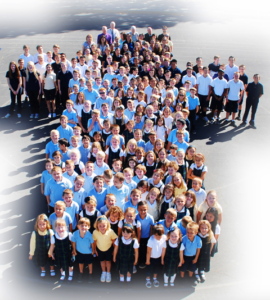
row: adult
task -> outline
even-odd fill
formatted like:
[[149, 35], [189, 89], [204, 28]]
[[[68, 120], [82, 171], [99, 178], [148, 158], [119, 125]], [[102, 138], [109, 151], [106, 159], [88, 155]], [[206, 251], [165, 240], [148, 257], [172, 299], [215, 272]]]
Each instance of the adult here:
[[91, 34], [88, 34], [86, 37], [86, 41], [83, 43], [82, 48], [82, 52], [85, 56], [86, 51], [85, 53], [86, 49], [89, 49], [91, 53], [91, 49], [92, 45], [96, 44], [93, 42], [93, 38]]
[[29, 61], [35, 62], [34, 61], [34, 59], [33, 54], [32, 56], [29, 52], [30, 48], [28, 45], [24, 45], [23, 48], [24, 54], [20, 55], [19, 58], [19, 59], [23, 59], [24, 61], [24, 68], [26, 68]]
[[22, 80], [20, 71], [17, 65], [13, 60], [9, 65], [9, 69], [6, 73], [7, 83], [9, 87], [10, 93], [11, 103], [10, 107], [9, 112], [4, 118], [8, 118], [13, 114], [15, 106], [16, 100], [16, 96], [17, 98], [17, 105], [18, 103], [17, 114], [18, 118], [21, 118], [21, 92]]
[[66, 105], [66, 100], [70, 99], [69, 98], [69, 82], [73, 77], [73, 76], [71, 72], [67, 70], [67, 64], [64, 62], [62, 62], [61, 65], [61, 70], [57, 75], [57, 82], [59, 93], [61, 98], [61, 102], [64, 109], [65, 109]]
[[241, 126], [246, 126], [247, 124], [247, 120], [250, 109], [250, 107], [252, 111], [251, 114], [251, 118], [249, 123], [252, 128], [254, 129], [258, 128], [255, 125], [255, 117], [260, 97], [264, 94], [263, 85], [259, 82], [260, 78], [259, 74], [255, 74], [253, 77], [253, 82], [248, 84], [248, 85], [246, 89], [246, 97], [247, 95], [245, 111], [242, 121]]
[[113, 44], [112, 43], [112, 36], [107, 32], [107, 28], [108, 27], [104, 26], [102, 28], [102, 33], [98, 35], [97, 40], [97, 44], [100, 44], [101, 43], [100, 40], [103, 35], [105, 35], [105, 37], [109, 45]]
[[36, 50], [37, 48], [38, 53], [36, 55], [35, 53], [34, 60], [35, 65], [38, 61], [38, 56], [41, 55], [43, 56], [44, 62], [47, 62], [47, 57], [46, 53], [43, 52], [43, 48], [42, 45], [37, 45]]
[[234, 64], [235, 60], [235, 57], [231, 56], [230, 56], [228, 60], [229, 62], [230, 63], [225, 66], [225, 74], [227, 74], [229, 78], [229, 80], [232, 80], [234, 77], [235, 72], [239, 72], [239, 68], [238, 66]]
[[128, 34], [132, 35], [131, 36], [132, 41], [135, 42], [138, 40], [139, 34], [136, 30], [136, 26], [131, 26], [131, 30]]
[[116, 36], [119, 40], [120, 39], [120, 35], [119, 31], [115, 28], [115, 24], [116, 25], [114, 21], [113, 20], [110, 24], [110, 28], [107, 30], [108, 34], [110, 34], [112, 38], [112, 43], [116, 42], [115, 41]]
[[153, 34], [152, 30], [154, 30], [150, 27], [148, 27], [147, 30], [147, 32], [144, 36], [144, 41], [146, 41], [151, 44], [150, 42], [151, 42], [153, 36], [157, 36], [154, 34]]
[[29, 98], [30, 103], [31, 107], [31, 113], [30, 118], [34, 118], [35, 116], [36, 120], [39, 116], [39, 102], [38, 98], [41, 93], [41, 80], [40, 75], [36, 70], [34, 63], [30, 61], [31, 62], [28, 62], [26, 70], [24, 79], [25, 93]]

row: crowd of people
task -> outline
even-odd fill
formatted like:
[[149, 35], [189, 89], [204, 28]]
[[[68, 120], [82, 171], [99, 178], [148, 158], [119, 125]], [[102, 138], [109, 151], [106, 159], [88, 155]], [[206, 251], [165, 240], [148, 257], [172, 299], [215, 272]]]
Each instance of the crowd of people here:
[[[46, 265], [50, 265], [50, 275], [55, 277], [55, 267], [61, 270], [60, 280], [73, 281], [73, 267], [79, 268], [78, 283], [86, 279], [83, 275], [88, 265], [87, 282], [93, 282], [93, 273], [98, 274], [100, 270], [93, 270], [93, 260], [99, 260], [101, 270], [100, 282], [111, 282], [111, 267], [117, 267], [121, 286], [125, 282], [130, 285], [132, 276], [137, 272], [137, 267], [146, 269], [146, 288], [158, 287], [162, 276], [164, 286], [174, 286], [177, 273], [183, 278], [187, 270], [190, 278], [195, 278], [194, 284], [206, 281], [205, 273], [210, 271], [210, 260], [218, 250], [217, 244], [222, 220], [222, 209], [217, 199], [217, 193], [213, 190], [206, 192], [204, 181], [208, 171], [203, 153], [190, 143], [190, 134], [196, 135], [196, 120], [201, 116], [205, 122], [211, 124], [220, 122], [220, 114], [225, 107], [227, 123], [232, 118], [231, 125], [236, 127], [236, 119], [240, 120], [245, 90], [247, 95], [247, 102], [242, 124], [245, 126], [250, 106], [252, 110], [250, 125], [256, 129], [254, 121], [259, 99], [263, 93], [263, 87], [259, 82], [259, 74], [254, 74], [254, 83], [248, 83], [244, 65], [235, 66], [235, 58], [230, 56], [228, 65], [220, 64], [220, 57], [216, 55], [213, 63], [203, 67], [203, 59], [198, 57], [194, 66], [192, 62], [187, 62], [185, 71], [181, 71], [173, 54], [173, 42], [166, 26], [162, 27], [162, 34], [156, 35], [150, 26], [145, 34], [139, 34], [133, 25], [130, 32], [119, 32], [112, 21], [108, 30], [104, 25], [95, 43], [90, 33], [80, 49], [69, 62], [59, 45], [53, 45], [53, 51], [44, 52], [41, 45], [37, 46], [38, 54], [31, 56], [29, 46], [23, 45], [24, 52], [17, 63], [12, 61], [6, 75], [12, 100], [8, 119], [14, 111], [16, 97], [18, 104], [17, 115], [21, 118], [21, 96], [24, 92], [30, 103], [31, 109], [30, 118], [39, 118], [39, 105], [44, 95], [47, 105], [49, 118], [54, 118], [60, 112], [60, 124], [50, 134], [51, 141], [45, 147], [46, 160], [41, 179], [41, 193], [46, 196], [48, 210], [37, 217], [34, 230], [31, 236], [29, 258], [34, 260], [41, 269], [41, 278], [46, 276]], [[206, 117], [209, 109], [211, 117]]]

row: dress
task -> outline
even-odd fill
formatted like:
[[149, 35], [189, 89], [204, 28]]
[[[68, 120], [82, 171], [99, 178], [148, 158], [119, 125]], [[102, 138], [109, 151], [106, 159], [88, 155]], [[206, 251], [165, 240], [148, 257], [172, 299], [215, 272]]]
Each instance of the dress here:
[[210, 259], [211, 245], [211, 241], [209, 240], [209, 236], [203, 237], [200, 236], [200, 237], [202, 241], [202, 248], [201, 248], [199, 257], [197, 262], [197, 266], [199, 270], [200, 271], [210, 272]]
[[127, 273], [128, 272], [132, 274], [133, 270], [134, 258], [134, 248], [133, 248], [135, 240], [132, 240], [132, 242], [130, 244], [126, 245], [122, 242], [122, 238], [119, 238], [119, 243], [117, 256], [116, 263], [117, 270], [119, 270], [121, 275], [126, 275]]
[[34, 261], [37, 266], [44, 267], [47, 263], [49, 260], [48, 253], [50, 246], [50, 232], [48, 229], [46, 235], [41, 235], [36, 231], [35, 230], [36, 240], [36, 245], [34, 257]]
[[164, 260], [164, 272], [166, 275], [166, 276], [170, 277], [176, 274], [177, 273], [178, 265], [180, 261], [180, 249], [181, 243], [176, 247], [171, 247], [169, 242], [168, 240], [167, 245], [166, 252]]
[[92, 215], [90, 215], [86, 214], [86, 209], [84, 209], [83, 212], [83, 217], [88, 219], [90, 222], [90, 226], [89, 230], [92, 235], [94, 230], [95, 230], [94, 225], [95, 222], [97, 218], [98, 210], [95, 210], [95, 213]]
[[61, 240], [57, 238], [56, 234], [55, 237], [55, 255], [56, 265], [61, 268], [65, 271], [68, 271], [69, 267], [73, 266], [72, 265], [71, 258], [71, 244], [69, 240], [69, 235], [67, 235], [67, 237]]

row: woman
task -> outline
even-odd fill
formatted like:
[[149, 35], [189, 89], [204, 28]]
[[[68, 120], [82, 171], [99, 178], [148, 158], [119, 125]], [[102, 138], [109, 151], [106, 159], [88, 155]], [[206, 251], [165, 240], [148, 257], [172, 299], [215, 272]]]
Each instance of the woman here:
[[57, 91], [56, 88], [56, 74], [54, 73], [50, 64], [47, 64], [46, 68], [46, 72], [43, 74], [42, 79], [42, 93], [43, 95], [44, 93], [47, 106], [49, 113], [48, 118], [51, 118], [52, 114], [51, 113], [51, 104], [52, 102], [53, 117], [56, 117], [55, 108], [55, 96]]
[[108, 43], [105, 35], [103, 35], [100, 39], [100, 44], [98, 44], [98, 47], [101, 51], [101, 55], [104, 55], [105, 54], [105, 50], [108, 46]]
[[40, 75], [36, 70], [34, 63], [30, 61], [31, 62], [28, 62], [26, 70], [26, 74], [24, 78], [25, 93], [29, 98], [31, 106], [31, 113], [30, 118], [38, 118], [39, 116], [39, 104], [38, 97], [41, 93], [41, 82]]
[[86, 41], [83, 43], [82, 47], [82, 51], [83, 55], [87, 54], [85, 52], [86, 49], [91, 49], [91, 48], [94, 43], [93, 42], [93, 38], [91, 34], [88, 34], [86, 37]]
[[13, 60], [9, 65], [9, 70], [6, 74], [7, 82], [10, 91], [11, 103], [10, 107], [9, 112], [4, 118], [8, 118], [13, 114], [15, 106], [16, 100], [16, 95], [17, 97], [17, 101], [18, 105], [17, 114], [18, 118], [21, 118], [21, 89], [22, 83], [21, 74], [19, 69], [17, 65]]

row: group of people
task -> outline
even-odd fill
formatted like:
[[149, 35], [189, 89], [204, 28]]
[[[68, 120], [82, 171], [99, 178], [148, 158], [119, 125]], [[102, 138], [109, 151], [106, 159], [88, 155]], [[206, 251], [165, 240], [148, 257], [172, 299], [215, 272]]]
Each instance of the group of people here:
[[[207, 123], [220, 123], [220, 113], [225, 106], [227, 122], [232, 114], [232, 125], [236, 127], [234, 119], [240, 119], [244, 92], [248, 95], [246, 109], [253, 107], [253, 116], [250, 124], [255, 127], [256, 102], [264, 92], [258, 74], [254, 74], [254, 82], [249, 85], [244, 65], [236, 66], [234, 57], [229, 57], [229, 65], [220, 64], [218, 55], [209, 66], [203, 66], [203, 59], [199, 56], [194, 67], [191, 61], [187, 63], [186, 70], [182, 71], [177, 67], [177, 61], [173, 56], [173, 43], [165, 25], [162, 34], [157, 36], [149, 26], [146, 34], [139, 34], [133, 25], [129, 33], [119, 32], [112, 21], [109, 30], [105, 25], [95, 44], [91, 34], [87, 35], [81, 50], [69, 61], [58, 45], [53, 45], [53, 52], [44, 53], [41, 45], [36, 46], [38, 53], [33, 57], [29, 52], [29, 46], [24, 46], [24, 54], [19, 57], [19, 66], [13, 61], [7, 74], [12, 103], [8, 117], [13, 113], [16, 95], [18, 102], [18, 117], [21, 116], [21, 96], [24, 91], [31, 104], [31, 118], [39, 118], [39, 104], [44, 94], [50, 118], [60, 112], [60, 124], [50, 134], [51, 140], [45, 147], [46, 160], [41, 179], [41, 193], [45, 195], [48, 211], [38, 215], [31, 237], [29, 259], [34, 260], [41, 269], [41, 277], [46, 277], [46, 265], [50, 265], [50, 275], [55, 277], [55, 266], [61, 271], [60, 280], [73, 281], [73, 267], [79, 267], [78, 283], [86, 280], [93, 283], [93, 274], [99, 274], [100, 270], [93, 270], [93, 260], [99, 260], [101, 270], [100, 282], [111, 282], [111, 267], [117, 267], [119, 284], [131, 284], [131, 278], [138, 268], [146, 268], [146, 288], [159, 287], [161, 278], [165, 287], [174, 286], [177, 274], [184, 278], [186, 270], [196, 285], [206, 280], [205, 273], [210, 271], [210, 260], [218, 250], [217, 244], [222, 220], [222, 209], [217, 199], [217, 193], [213, 190], [206, 192], [204, 181], [208, 171], [203, 154], [190, 143], [190, 133], [196, 134], [196, 121], [200, 114]], [[212, 111], [210, 121], [206, 114], [210, 108]], [[248, 113], [247, 109], [243, 119], [245, 125]], [[86, 265], [88, 274], [86, 279], [84, 275]]]

